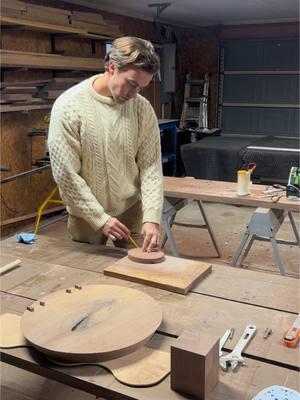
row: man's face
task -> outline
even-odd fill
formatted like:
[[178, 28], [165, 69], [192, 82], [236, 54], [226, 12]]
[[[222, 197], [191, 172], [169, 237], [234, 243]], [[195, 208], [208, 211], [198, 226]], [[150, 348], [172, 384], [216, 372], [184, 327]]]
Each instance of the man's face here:
[[111, 61], [108, 68], [109, 76], [108, 86], [112, 96], [117, 103], [122, 104], [131, 99], [137, 96], [137, 95], [143, 88], [147, 87], [153, 78], [153, 74], [147, 72], [141, 69], [132, 66], [121, 70], [119, 70]]

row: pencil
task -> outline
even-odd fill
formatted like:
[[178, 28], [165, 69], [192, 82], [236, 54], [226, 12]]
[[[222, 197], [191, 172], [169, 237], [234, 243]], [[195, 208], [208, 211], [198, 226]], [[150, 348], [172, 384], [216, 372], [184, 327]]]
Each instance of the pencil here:
[[134, 247], [138, 248], [139, 247], [132, 237], [131, 238], [130, 234], [128, 238], [129, 240], [133, 245]]

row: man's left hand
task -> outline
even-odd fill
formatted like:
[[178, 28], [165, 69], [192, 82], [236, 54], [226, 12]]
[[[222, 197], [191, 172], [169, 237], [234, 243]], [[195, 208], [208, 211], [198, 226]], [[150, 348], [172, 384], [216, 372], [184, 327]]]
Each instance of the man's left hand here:
[[160, 247], [160, 239], [159, 224], [155, 223], [147, 222], [145, 222], [142, 227], [141, 235], [142, 235], [144, 239], [142, 249], [144, 251], [151, 251], [156, 248]]

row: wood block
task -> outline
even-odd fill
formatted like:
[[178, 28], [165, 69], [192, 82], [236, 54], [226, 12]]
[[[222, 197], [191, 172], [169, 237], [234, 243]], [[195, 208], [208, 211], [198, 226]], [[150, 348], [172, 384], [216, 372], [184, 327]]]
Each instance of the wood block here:
[[190, 395], [197, 399], [203, 400], [207, 399], [210, 393], [218, 382], [219, 376], [219, 336], [207, 335], [192, 329], [184, 332], [171, 347], [171, 389]]
[[165, 256], [164, 260], [157, 264], [145, 264], [136, 262], [131, 260], [127, 257], [122, 258], [110, 266], [104, 269], [104, 274], [115, 277], [143, 284], [163, 289], [182, 294], [186, 294], [194, 285], [208, 273], [211, 272], [212, 267], [209, 263], [197, 262], [192, 260], [168, 256]]
[[157, 251], [147, 252], [142, 250], [142, 248], [133, 248], [128, 251], [128, 258], [133, 261], [138, 262], [145, 264], [149, 264], [158, 263], [162, 262], [164, 258], [164, 254], [163, 251]]

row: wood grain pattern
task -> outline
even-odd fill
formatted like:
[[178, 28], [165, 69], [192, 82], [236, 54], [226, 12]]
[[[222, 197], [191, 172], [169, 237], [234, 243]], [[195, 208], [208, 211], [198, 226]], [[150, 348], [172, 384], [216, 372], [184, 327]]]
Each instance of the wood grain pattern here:
[[[233, 301], [266, 307], [297, 314], [299, 310], [300, 296], [298, 279], [279, 276], [272, 274], [248, 270], [221, 265], [213, 264], [212, 273], [193, 287], [192, 292], [222, 298]], [[39, 235], [34, 248], [17, 243], [14, 237], [9, 238], [2, 241], [2, 257], [11, 254], [10, 258], [6, 258], [8, 263], [15, 258], [23, 258], [23, 272], [25, 265], [28, 269], [40, 266], [43, 271], [46, 267], [41, 261], [56, 263], [59, 256], [59, 264], [75, 268], [98, 272], [102, 272], [105, 267], [110, 265], [126, 254], [123, 250], [105, 246], [93, 245], [71, 241], [63, 241], [57, 238]], [[18, 283], [22, 280], [21, 269], [18, 273]], [[30, 258], [31, 262], [24, 259]], [[5, 284], [2, 279], [1, 285]]]
[[147, 342], [159, 326], [162, 320], [162, 312], [159, 304], [150, 297], [137, 290], [111, 285], [89, 285], [86, 286], [58, 291], [43, 297], [38, 301], [33, 303], [29, 309], [23, 314], [21, 321], [21, 329], [26, 339], [36, 348], [53, 358], [70, 362], [84, 362], [105, 361], [123, 356], [137, 349]]
[[[170, 356], [169, 352], [143, 347], [134, 352], [114, 360], [100, 362], [93, 365], [98, 365], [110, 371], [118, 381], [126, 385], [137, 387], [143, 387], [152, 386], [162, 381], [170, 372]], [[31, 347], [26, 340], [22, 333], [20, 324], [21, 318], [19, 315], [7, 313], [0, 316], [1, 335], [0, 336], [0, 347], [5, 349], [20, 347]], [[56, 364], [69, 367], [86, 365], [81, 363], [74, 364], [57, 362], [57, 360], [50, 360]]]
[[190, 178], [164, 177], [164, 192], [165, 196], [170, 197], [187, 198], [203, 200], [227, 204], [233, 204], [256, 207], [261, 207], [281, 209], [296, 211], [300, 211], [300, 204], [296, 201], [288, 200], [284, 195], [277, 203], [273, 203], [270, 198], [263, 197], [264, 195], [265, 186], [252, 184], [251, 187], [251, 195], [242, 197], [236, 194], [237, 185], [236, 183], [205, 180]]
[[145, 264], [150, 264], [159, 263], [163, 261], [164, 259], [164, 255], [163, 251], [157, 251], [147, 252], [142, 250], [142, 248], [134, 248], [129, 250], [128, 251], [128, 258], [132, 261]]
[[163, 289], [182, 294], [186, 294], [192, 287], [194, 285], [208, 273], [211, 271], [212, 266], [206, 263], [168, 256], [165, 256], [165, 259], [159, 264], [145, 264], [132, 261], [126, 256], [112, 265], [104, 269], [104, 274], [107, 275]]

